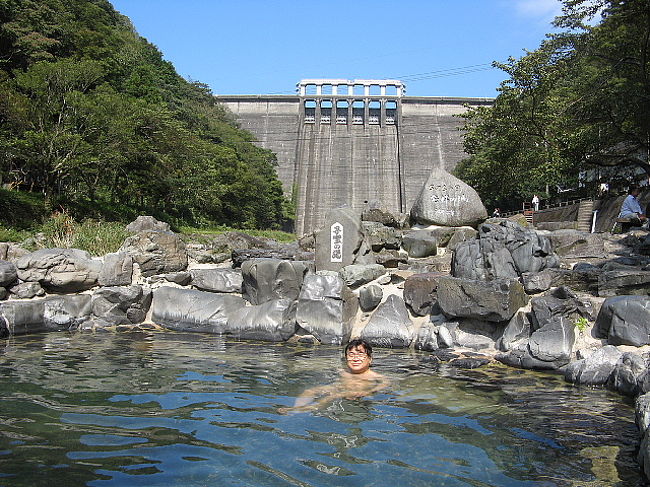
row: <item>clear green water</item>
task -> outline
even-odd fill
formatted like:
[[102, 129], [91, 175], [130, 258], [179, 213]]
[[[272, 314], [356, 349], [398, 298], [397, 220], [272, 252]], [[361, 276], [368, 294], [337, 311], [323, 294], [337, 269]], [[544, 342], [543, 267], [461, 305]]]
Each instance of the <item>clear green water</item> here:
[[496, 365], [468, 371], [433, 364], [428, 353], [375, 349], [374, 369], [390, 377], [391, 387], [369, 398], [336, 400], [313, 412], [279, 415], [278, 408], [290, 405], [305, 388], [335, 381], [342, 363], [340, 350], [332, 347], [313, 347], [232, 341], [210, 336], [169, 333], [75, 334], [58, 333], [16, 338], [0, 343], [0, 422], [0, 485], [15, 486], [444, 486], [642, 486], [634, 458], [637, 439], [632, 407], [614, 393], [566, 385], [560, 377], [512, 369]]

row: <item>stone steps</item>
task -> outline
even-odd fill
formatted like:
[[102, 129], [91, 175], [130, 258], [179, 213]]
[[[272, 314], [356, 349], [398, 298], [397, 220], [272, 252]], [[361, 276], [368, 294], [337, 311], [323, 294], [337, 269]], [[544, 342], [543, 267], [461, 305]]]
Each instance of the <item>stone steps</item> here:
[[578, 211], [577, 222], [577, 229], [580, 231], [591, 232], [592, 219], [594, 204], [594, 200], [582, 200], [579, 205]]

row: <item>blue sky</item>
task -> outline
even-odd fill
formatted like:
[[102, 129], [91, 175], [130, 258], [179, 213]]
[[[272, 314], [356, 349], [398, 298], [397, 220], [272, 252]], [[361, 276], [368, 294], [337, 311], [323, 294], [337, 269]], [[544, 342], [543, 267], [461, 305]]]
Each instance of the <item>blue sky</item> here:
[[558, 0], [320, 0], [110, 0], [116, 9], [130, 18], [139, 34], [157, 46], [183, 77], [208, 84], [215, 94], [294, 94], [297, 81], [307, 78], [380, 79], [385, 78], [400, 79], [406, 83], [408, 96], [496, 96], [496, 89], [505, 76], [502, 71], [488, 67], [492, 61], [522, 56], [525, 50], [535, 50], [551, 27], [550, 22], [562, 10]]

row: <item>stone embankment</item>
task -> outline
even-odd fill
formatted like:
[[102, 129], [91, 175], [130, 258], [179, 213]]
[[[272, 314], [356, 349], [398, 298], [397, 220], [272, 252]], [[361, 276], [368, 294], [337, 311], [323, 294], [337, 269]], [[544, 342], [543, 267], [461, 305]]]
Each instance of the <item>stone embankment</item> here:
[[4, 336], [55, 330], [102, 331], [160, 327], [177, 330], [228, 335], [241, 339], [339, 344], [360, 336], [378, 347], [413, 347], [470, 368], [496, 360], [515, 367], [561, 372], [568, 382], [603, 386], [637, 398], [637, 421], [642, 435], [639, 463], [650, 477], [650, 369], [650, 236], [641, 229], [624, 235], [588, 234], [573, 230], [537, 231], [507, 219], [491, 219], [474, 226], [406, 226], [406, 215], [393, 215], [374, 207], [359, 215], [346, 208], [331, 211], [322, 230], [289, 246], [232, 232], [200, 244], [187, 244], [166, 225], [144, 216], [128, 227], [132, 234], [117, 253], [95, 259], [76, 249], [43, 249], [31, 253], [12, 244], [0, 244], [0, 332]]

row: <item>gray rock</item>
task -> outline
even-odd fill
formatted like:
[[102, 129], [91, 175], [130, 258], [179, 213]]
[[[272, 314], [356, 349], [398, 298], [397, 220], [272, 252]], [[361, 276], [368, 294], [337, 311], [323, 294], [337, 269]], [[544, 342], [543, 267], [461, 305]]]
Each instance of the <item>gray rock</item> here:
[[274, 299], [287, 299], [294, 300], [298, 298], [305, 275], [312, 270], [312, 264], [306, 262], [290, 261], [275, 259], [256, 259], [247, 261], [242, 266], [243, 288], [243, 297], [255, 306]]
[[609, 343], [615, 345], [624, 345], [641, 346], [650, 344], [650, 296], [614, 296], [606, 299], [602, 305], [595, 322], [594, 332], [598, 338], [606, 338]]
[[192, 275], [189, 273], [191, 272], [183, 271], [165, 274], [161, 274], [150, 277], [150, 283], [163, 282], [171, 282], [183, 286], [189, 285], [192, 280]]
[[438, 242], [437, 238], [428, 231], [424, 230], [413, 230], [403, 236], [402, 245], [410, 257], [417, 258], [422, 258], [430, 256], [435, 256], [437, 253]]
[[243, 307], [230, 313], [224, 333], [242, 339], [247, 339], [276, 342], [285, 341], [297, 331], [297, 326], [295, 318], [295, 302], [288, 299], [274, 299], [259, 305]]
[[414, 341], [414, 348], [419, 350], [430, 351], [436, 350], [439, 348], [438, 341], [438, 333], [437, 331], [438, 327], [432, 323], [424, 323], [420, 328], [416, 337]]
[[479, 226], [478, 239], [461, 242], [456, 248], [452, 262], [452, 276], [474, 279], [482, 279], [517, 278], [527, 272], [538, 272], [546, 268], [559, 267], [559, 257], [552, 252], [550, 241], [545, 237], [512, 221], [502, 220], [497, 223], [487, 223]]
[[24, 256], [17, 260], [18, 278], [25, 282], [38, 282], [47, 290], [66, 293], [75, 292], [86, 290], [95, 286], [102, 266], [101, 262], [92, 259], [87, 252], [76, 249], [43, 249]]
[[352, 321], [358, 309], [358, 300], [338, 275], [320, 275], [310, 274], [305, 277], [299, 298], [296, 313], [296, 320], [299, 326], [311, 334], [322, 343], [333, 344], [346, 343], [349, 339], [352, 328]]
[[408, 263], [408, 256], [405, 252], [401, 252], [396, 250], [385, 250], [385, 249], [374, 255], [374, 262], [368, 262], [371, 263], [376, 263], [383, 266], [387, 268], [398, 268], [400, 265]]
[[0, 300], [4, 300], [7, 296], [8, 295], [8, 291], [6, 288], [2, 287], [0, 287]]
[[360, 215], [350, 208], [338, 208], [328, 212], [324, 220], [322, 228], [315, 234], [316, 244], [316, 252], [315, 256], [316, 270], [339, 270], [346, 266], [353, 264], [363, 238]]
[[478, 320], [466, 319], [462, 319], [454, 322], [446, 322], [441, 325], [439, 331], [439, 335], [443, 329], [447, 329], [451, 338], [451, 343], [450, 347], [459, 347], [477, 350], [495, 349], [495, 337], [499, 327], [494, 323]]
[[619, 359], [608, 381], [608, 388], [625, 395], [634, 397], [638, 394], [648, 392], [641, 389], [641, 385], [647, 377], [648, 367], [648, 363], [641, 356], [631, 353], [623, 353]]
[[12, 298], [17, 299], [31, 299], [35, 297], [44, 296], [46, 292], [38, 282], [22, 282], [10, 287], [8, 291]]
[[0, 287], [6, 287], [14, 283], [17, 279], [17, 271], [16, 267], [13, 263], [4, 260], [0, 260]]
[[437, 330], [438, 338], [438, 344], [440, 348], [452, 348], [454, 345], [454, 338], [452, 334], [452, 329], [459, 324], [456, 322], [447, 322], [443, 323], [446, 326], [439, 326]]
[[641, 469], [645, 474], [646, 478], [650, 478], [650, 430], [646, 428], [645, 432], [643, 432], [638, 454], [637, 458], [639, 465]]
[[310, 262], [314, 261], [314, 253], [304, 251], [298, 248], [290, 247], [281, 247], [270, 249], [236, 249], [232, 251], [230, 256], [233, 268], [238, 268], [242, 266], [245, 261], [257, 259], [270, 259], [291, 261]]
[[502, 334], [498, 339], [496, 343], [496, 348], [502, 351], [508, 351], [516, 348], [517, 344], [523, 341], [527, 345], [532, 329], [531, 321], [528, 312], [520, 309], [515, 314], [509, 321]]
[[632, 268], [628, 270], [619, 270], [605, 271], [599, 274], [598, 281], [598, 295], [604, 297], [622, 295], [622, 294], [631, 295], [646, 295], [650, 294], [650, 271], [643, 271]]
[[93, 294], [91, 303], [93, 316], [105, 326], [114, 326], [118, 325], [139, 323], [144, 321], [152, 299], [152, 294], [150, 290], [139, 285], [134, 285], [130, 286], [102, 287]]
[[194, 269], [190, 271], [192, 286], [200, 290], [213, 292], [228, 293], [242, 293], [243, 277], [242, 272], [237, 270], [221, 268], [214, 269]]
[[399, 249], [401, 244], [402, 237], [400, 231], [395, 228], [383, 225], [382, 223], [362, 221], [362, 229], [365, 240], [374, 252], [378, 252], [383, 249]]
[[358, 265], [348, 265], [341, 269], [340, 274], [347, 285], [353, 288], [370, 282], [378, 278], [386, 273], [386, 268], [378, 264], [362, 265]]
[[[437, 245], [439, 247], [447, 247], [449, 243], [456, 231], [462, 228], [472, 228], [470, 227], [442, 227], [432, 226], [425, 230], [414, 230], [411, 232], [417, 232], [419, 231], [428, 233], [436, 239]], [[471, 229], [475, 232], [477, 230]]]
[[616, 347], [609, 345], [590, 354], [587, 358], [569, 363], [564, 371], [565, 380], [572, 383], [591, 385], [602, 385], [607, 383], [616, 365], [622, 354]]
[[362, 311], [366, 312], [374, 310], [380, 303], [383, 298], [383, 292], [381, 286], [374, 284], [361, 288], [359, 291], [359, 304]]
[[29, 254], [30, 252], [24, 248], [12, 243], [0, 242], [0, 260], [3, 260], [15, 263], [19, 258]]
[[390, 295], [375, 311], [366, 325], [361, 332], [360, 337], [368, 341], [371, 345], [383, 347], [402, 348], [409, 347], [413, 339], [413, 326], [408, 314], [404, 301], [399, 297], [395, 295]]
[[167, 223], [158, 221], [157, 219], [152, 216], [148, 216], [140, 215], [132, 222], [126, 226], [126, 231], [130, 233], [138, 233], [144, 231], [157, 231], [170, 232], [170, 225]]
[[553, 268], [548, 268], [538, 272], [523, 273], [521, 277], [524, 284], [525, 291], [529, 294], [534, 294], [546, 291], [552, 287], [566, 286], [575, 291], [582, 291], [597, 295], [599, 279], [602, 270], [594, 266], [586, 267], [580, 267], [576, 266], [572, 270]]
[[467, 225], [473, 227], [487, 218], [487, 212], [476, 191], [465, 183], [447, 172], [441, 168], [434, 168], [415, 201], [410, 212], [412, 220], [418, 223], [457, 227]]
[[402, 213], [394, 214], [380, 205], [376, 203], [369, 203], [367, 208], [364, 209], [361, 216], [361, 220], [367, 222], [377, 222], [386, 226], [400, 229], [405, 227], [408, 219], [408, 215]]
[[637, 397], [635, 401], [635, 421], [642, 435], [650, 426], [650, 393], [646, 393]]
[[501, 322], [509, 320], [517, 310], [528, 302], [528, 298], [519, 282], [506, 280], [484, 281], [446, 277], [440, 277], [438, 281], [437, 295], [439, 304], [446, 316], [471, 318], [495, 322]]
[[457, 246], [454, 252], [451, 264], [451, 274], [456, 277], [468, 279], [481, 280], [486, 280], [488, 277], [480, 241], [476, 239], [462, 242]]
[[549, 233], [548, 237], [552, 245], [553, 251], [559, 255], [566, 258], [582, 258], [603, 257], [605, 254], [603, 234], [585, 232], [567, 229], [554, 231]]
[[18, 335], [48, 331], [58, 331], [74, 329], [89, 317], [91, 310], [91, 295], [61, 295], [38, 299], [22, 301], [6, 301], [0, 304], [0, 316], [4, 316], [8, 330], [11, 335]]
[[446, 246], [450, 250], [455, 250], [461, 242], [463, 242], [475, 239], [478, 235], [478, 231], [471, 227], [458, 227], [450, 239]]
[[130, 285], [132, 281], [133, 267], [133, 260], [131, 256], [123, 252], [121, 253], [110, 253], [105, 255], [103, 265], [98, 277], [98, 284], [101, 286], [121, 286]]
[[153, 322], [173, 330], [222, 334], [226, 330], [230, 314], [244, 307], [246, 303], [243, 298], [230, 294], [220, 294], [188, 289], [183, 289], [171, 287], [160, 287], [153, 292], [153, 300], [151, 306]]
[[446, 275], [442, 273], [422, 273], [409, 276], [404, 283], [403, 298], [408, 308], [417, 316], [424, 316], [430, 313], [433, 304], [437, 298], [438, 279]]
[[119, 251], [128, 253], [139, 266], [143, 277], [149, 277], [153, 275], [181, 271], [187, 268], [188, 260], [184, 242], [175, 234], [167, 232], [149, 230], [138, 233], [127, 238]]

